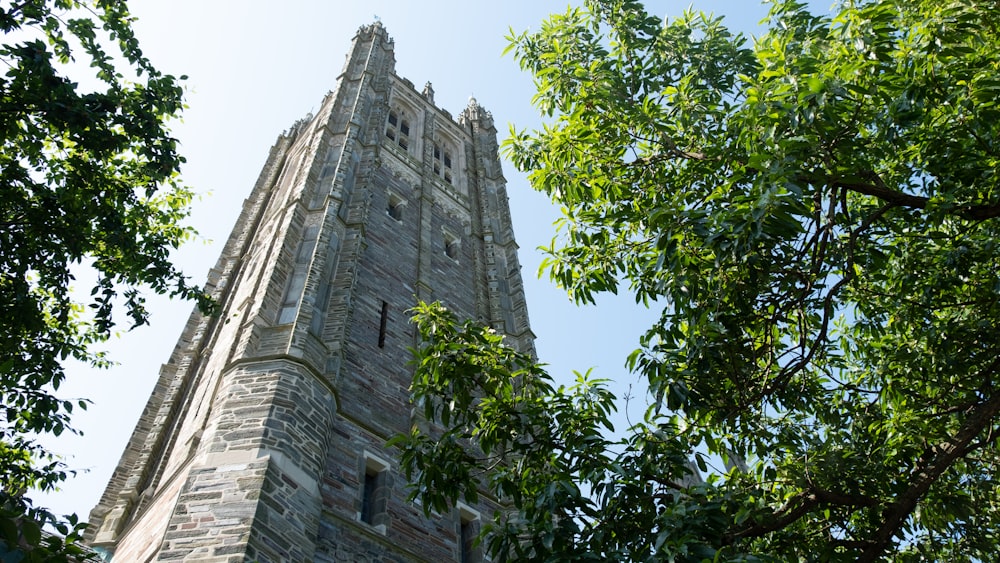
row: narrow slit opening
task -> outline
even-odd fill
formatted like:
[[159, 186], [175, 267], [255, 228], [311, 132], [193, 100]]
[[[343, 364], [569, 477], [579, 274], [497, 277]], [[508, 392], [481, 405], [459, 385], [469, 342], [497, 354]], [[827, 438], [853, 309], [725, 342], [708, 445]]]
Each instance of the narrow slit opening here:
[[388, 303], [382, 300], [381, 313], [379, 335], [378, 341], [378, 345], [380, 348], [384, 348], [386, 336], [387, 323], [388, 309]]

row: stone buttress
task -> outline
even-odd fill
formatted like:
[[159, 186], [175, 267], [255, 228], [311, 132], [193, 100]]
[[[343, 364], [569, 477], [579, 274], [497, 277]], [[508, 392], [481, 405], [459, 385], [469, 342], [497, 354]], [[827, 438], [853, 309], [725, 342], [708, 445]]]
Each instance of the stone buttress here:
[[359, 29], [342, 73], [317, 113], [298, 122], [278, 138], [207, 283], [222, 309], [216, 318], [194, 311], [157, 383], [104, 495], [91, 513], [87, 542], [123, 562], [168, 561], [256, 562], [475, 561], [481, 557], [467, 539], [477, 528], [479, 515], [490, 516], [497, 505], [490, 499], [427, 519], [405, 500], [405, 486], [386, 440], [414, 423], [408, 398], [410, 349], [417, 341], [406, 312], [418, 299], [439, 300], [461, 316], [481, 320], [508, 335], [508, 341], [525, 352], [534, 350], [492, 116], [471, 99], [457, 120], [435, 106], [430, 83], [421, 90], [394, 74], [394, 44], [379, 23]]

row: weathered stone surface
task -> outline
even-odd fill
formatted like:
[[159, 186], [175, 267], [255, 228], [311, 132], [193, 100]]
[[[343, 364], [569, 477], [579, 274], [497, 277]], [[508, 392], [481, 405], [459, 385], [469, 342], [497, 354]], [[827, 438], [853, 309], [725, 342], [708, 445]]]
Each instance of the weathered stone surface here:
[[386, 439], [411, 427], [409, 348], [417, 342], [406, 312], [418, 299], [441, 301], [461, 315], [488, 323], [525, 351], [533, 348], [492, 116], [473, 100], [457, 119], [434, 105], [430, 84], [420, 91], [394, 73], [394, 44], [379, 23], [360, 29], [339, 80], [316, 114], [299, 121], [279, 137], [207, 284], [223, 307], [218, 319], [193, 313], [156, 386], [111, 482], [91, 517], [90, 543], [115, 551], [115, 561], [403, 562], [459, 560], [462, 522], [477, 510], [489, 515], [496, 507], [490, 503], [428, 518], [405, 500], [405, 487]]

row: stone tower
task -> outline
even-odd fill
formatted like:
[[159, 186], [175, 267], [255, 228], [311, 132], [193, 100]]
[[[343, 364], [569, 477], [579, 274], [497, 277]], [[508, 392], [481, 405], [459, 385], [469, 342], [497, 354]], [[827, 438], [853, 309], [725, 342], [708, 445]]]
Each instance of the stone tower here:
[[346, 562], [475, 561], [481, 558], [469, 540], [478, 530], [477, 519], [493, 514], [490, 501], [427, 518], [405, 501], [405, 486], [386, 440], [415, 422], [408, 399], [410, 349], [417, 341], [406, 310], [418, 300], [439, 300], [461, 316], [478, 319], [507, 334], [509, 343], [527, 352], [533, 348], [492, 116], [472, 99], [457, 119], [435, 105], [430, 83], [420, 90], [394, 73], [394, 44], [380, 23], [359, 29], [341, 75], [316, 114], [301, 120], [278, 138], [207, 283], [222, 308], [217, 318], [193, 312], [156, 385], [107, 489], [90, 516], [89, 543], [121, 562], [172, 561]]

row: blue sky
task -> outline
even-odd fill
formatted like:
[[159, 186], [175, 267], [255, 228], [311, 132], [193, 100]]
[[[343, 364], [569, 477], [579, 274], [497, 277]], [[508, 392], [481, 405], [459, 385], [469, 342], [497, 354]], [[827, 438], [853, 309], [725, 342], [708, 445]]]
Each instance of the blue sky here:
[[[397, 73], [419, 86], [432, 81], [438, 105], [457, 115], [472, 95], [495, 116], [502, 137], [507, 135], [507, 122], [524, 129], [539, 126], [540, 118], [529, 102], [534, 92], [531, 77], [521, 72], [511, 57], [501, 57], [509, 27], [517, 31], [536, 27], [547, 14], [566, 10], [565, 2], [392, 1], [288, 0], [281, 2], [206, 0], [134, 0], [129, 4], [137, 17], [136, 32], [145, 53], [162, 71], [187, 76], [187, 111], [173, 129], [188, 160], [183, 179], [201, 195], [190, 221], [202, 235], [177, 253], [176, 260], [193, 280], [200, 284], [215, 261], [277, 135], [319, 105], [324, 94], [333, 88], [357, 27], [380, 19], [396, 42]], [[93, 406], [73, 418], [85, 437], [64, 436], [49, 442], [80, 474], [63, 485], [62, 491], [39, 499], [57, 513], [75, 512], [84, 518], [100, 496], [155, 382], [161, 362], [166, 361], [191, 310], [190, 304], [151, 298], [152, 325], [126, 334], [105, 347], [119, 366], [101, 372], [73, 365], [60, 395], [93, 399]], [[576, 307], [551, 282], [536, 275], [542, 256], [537, 247], [550, 243], [558, 211], [542, 196], [532, 191], [523, 175], [504, 163], [527, 300], [539, 358], [550, 365], [552, 374], [570, 379], [572, 371], [593, 368], [598, 376], [613, 379], [619, 395], [642, 386], [623, 368], [624, 360], [658, 312], [640, 309], [629, 296], [601, 299], [596, 307]], [[648, 1], [651, 14], [676, 17], [687, 7], [724, 15], [732, 28], [752, 34], [767, 10], [753, 0]], [[633, 421], [642, 417], [644, 401], [641, 396], [629, 411]]]

